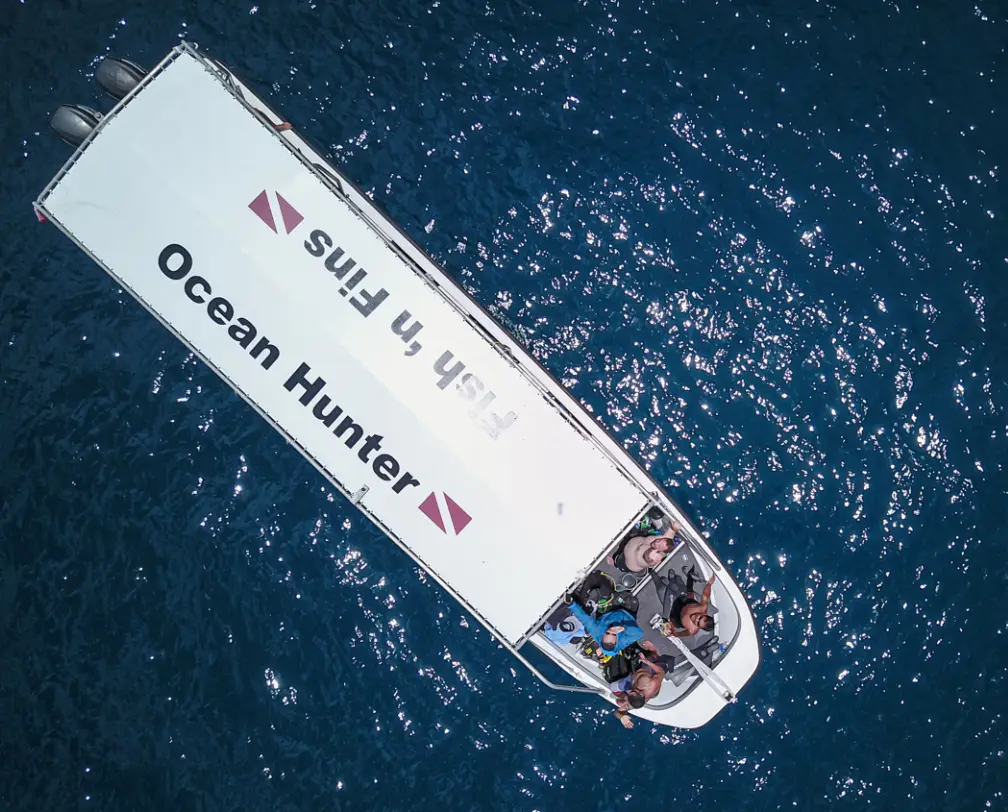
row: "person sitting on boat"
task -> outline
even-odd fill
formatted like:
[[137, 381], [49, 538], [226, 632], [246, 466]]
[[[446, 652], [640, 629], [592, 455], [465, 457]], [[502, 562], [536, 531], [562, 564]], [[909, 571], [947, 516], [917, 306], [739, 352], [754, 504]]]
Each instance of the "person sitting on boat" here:
[[702, 631], [712, 631], [714, 627], [714, 618], [708, 611], [710, 604], [710, 593], [716, 577], [712, 574], [699, 598], [695, 593], [694, 584], [696, 577], [695, 567], [691, 566], [686, 573], [685, 589], [682, 589], [682, 580], [676, 574], [666, 577], [655, 574], [653, 580], [662, 608], [662, 614], [669, 619], [663, 625], [661, 631], [667, 637], [691, 637]]
[[629, 709], [639, 709], [658, 694], [666, 674], [664, 663], [651, 660], [658, 654], [653, 646], [646, 641], [644, 645], [650, 648], [642, 651], [637, 660], [639, 667], [630, 675], [619, 683], [614, 693], [617, 703], [617, 709], [614, 713], [625, 728], [632, 728], [633, 722], [629, 714]]
[[649, 568], [654, 568], [660, 565], [665, 556], [674, 548], [675, 537], [680, 528], [675, 524], [659, 536], [641, 535], [632, 537], [623, 543], [612, 556], [606, 558], [609, 564], [624, 572], [633, 573], [639, 573]]
[[604, 612], [599, 618], [595, 618], [568, 594], [565, 599], [571, 611], [582, 623], [585, 629], [598, 644], [602, 654], [611, 656], [618, 653], [628, 646], [642, 638], [643, 632], [633, 615], [624, 609], [620, 609]]
[[630, 716], [630, 709], [638, 709], [644, 706], [648, 700], [658, 693], [653, 686], [654, 681], [649, 671], [645, 668], [640, 668], [620, 683], [619, 688], [614, 694], [617, 704], [614, 714], [625, 728], [632, 728], [633, 722]]
[[662, 655], [651, 641], [643, 640], [637, 647], [635, 658], [636, 668], [628, 677], [617, 684], [614, 693], [618, 705], [615, 715], [626, 728], [631, 728], [633, 723], [629, 716], [629, 710], [641, 708], [659, 693], [663, 681], [676, 663], [675, 655]]

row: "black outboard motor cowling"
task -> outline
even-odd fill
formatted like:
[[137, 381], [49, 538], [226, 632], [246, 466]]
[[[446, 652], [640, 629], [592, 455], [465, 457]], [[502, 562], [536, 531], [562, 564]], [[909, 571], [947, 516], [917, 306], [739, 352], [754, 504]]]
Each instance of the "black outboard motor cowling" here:
[[79, 147], [100, 122], [102, 118], [102, 114], [90, 108], [80, 105], [62, 105], [55, 112], [51, 121], [51, 126], [63, 141], [75, 148]]
[[110, 57], [106, 57], [99, 63], [94, 76], [103, 89], [118, 102], [136, 87], [146, 74], [144, 70], [134, 63], [128, 60]]

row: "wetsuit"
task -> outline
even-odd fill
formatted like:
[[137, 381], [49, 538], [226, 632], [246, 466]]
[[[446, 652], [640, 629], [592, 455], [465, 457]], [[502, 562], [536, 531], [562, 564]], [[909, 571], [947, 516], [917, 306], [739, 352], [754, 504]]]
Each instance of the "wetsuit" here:
[[588, 576], [574, 594], [575, 599], [582, 605], [591, 600], [597, 605], [604, 603], [614, 595], [613, 580], [600, 571], [595, 571]]

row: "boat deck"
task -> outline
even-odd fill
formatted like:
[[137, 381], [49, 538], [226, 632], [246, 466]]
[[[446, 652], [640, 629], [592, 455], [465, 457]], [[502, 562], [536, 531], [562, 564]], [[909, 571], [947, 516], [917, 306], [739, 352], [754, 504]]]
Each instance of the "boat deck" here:
[[[685, 591], [686, 574], [691, 567], [695, 568], [694, 590], [701, 592], [710, 571], [703, 566], [702, 559], [694, 554], [689, 544], [678, 537], [675, 546], [656, 570], [630, 575], [603, 561], [600, 569], [613, 579], [619, 592], [630, 592], [638, 603], [635, 614], [638, 623], [644, 632], [642, 642], [647, 641], [654, 645], [659, 654], [671, 656], [673, 667], [667, 674], [658, 695], [647, 704], [653, 708], [669, 707], [685, 696], [699, 679], [697, 672], [675, 645], [658, 630], [666, 618], [652, 572], [674, 580], [681, 591]], [[598, 661], [581, 653], [584, 631], [564, 641], [573, 626], [580, 627], [567, 606], [562, 605], [553, 612], [539, 632], [555, 652], [573, 662], [579, 668], [586, 669], [604, 683], [602, 667]], [[710, 667], [716, 665], [723, 649], [718, 633], [720, 625], [717, 608], [712, 602], [710, 611], [715, 619], [714, 631], [701, 631], [693, 636], [680, 639], [703, 662]], [[547, 632], [546, 625], [553, 629], [568, 630], [567, 634]], [[630, 536], [641, 535], [636, 529]], [[616, 544], [611, 552], [619, 548]]]

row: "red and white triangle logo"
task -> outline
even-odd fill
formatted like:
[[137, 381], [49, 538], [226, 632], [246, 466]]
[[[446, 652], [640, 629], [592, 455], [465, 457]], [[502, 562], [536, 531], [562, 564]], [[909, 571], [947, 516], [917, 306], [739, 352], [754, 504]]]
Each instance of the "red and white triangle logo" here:
[[[264, 189], [249, 205], [249, 209], [259, 217], [274, 233], [278, 233], [277, 223], [274, 213], [272, 201], [268, 192]], [[278, 192], [273, 192], [277, 201], [276, 205], [286, 233], [290, 234], [305, 218]]]
[[[452, 527], [452, 535], [458, 536], [473, 518], [446, 493], [432, 491], [428, 497], [420, 504], [419, 509], [438, 527], [448, 535], [445, 518]], [[439, 500], [438, 496], [442, 496], [443, 502]]]

